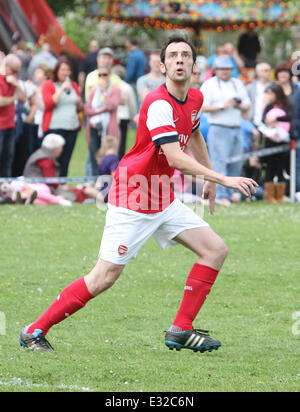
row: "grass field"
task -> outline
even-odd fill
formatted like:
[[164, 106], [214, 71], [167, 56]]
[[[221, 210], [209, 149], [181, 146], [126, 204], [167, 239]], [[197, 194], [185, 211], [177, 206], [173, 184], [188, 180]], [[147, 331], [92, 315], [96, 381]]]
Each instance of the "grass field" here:
[[[2, 206], [0, 210], [1, 236], [0, 291], [0, 391], [47, 391], [164, 392], [241, 391], [300, 391], [300, 333], [297, 328], [295, 317], [300, 310], [299, 293], [300, 250], [299, 243], [300, 205], [270, 205], [260, 202], [236, 205], [230, 208], [219, 207], [212, 218], [207, 211], [204, 217], [223, 238], [229, 247], [229, 256], [194, 326], [210, 330], [213, 337], [222, 340], [223, 346], [218, 351], [202, 354], [186, 351], [169, 351], [164, 344], [164, 331], [172, 322], [180, 302], [186, 277], [196, 257], [179, 245], [162, 252], [151, 238], [143, 247], [137, 259], [130, 263], [114, 287], [89, 303], [84, 309], [50, 330], [48, 337], [56, 352], [40, 354], [22, 349], [17, 341], [21, 327], [41, 314], [67, 284], [88, 272], [96, 261], [105, 217], [105, 210], [98, 210], [95, 205], [75, 205], [71, 208], [34, 206]], [[82, 175], [83, 147], [82, 142], [77, 145], [72, 164], [71, 175]]]

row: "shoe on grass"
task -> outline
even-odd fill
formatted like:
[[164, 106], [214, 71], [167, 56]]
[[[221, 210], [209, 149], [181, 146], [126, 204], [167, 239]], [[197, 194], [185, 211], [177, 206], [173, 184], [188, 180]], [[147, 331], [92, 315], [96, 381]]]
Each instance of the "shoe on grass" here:
[[26, 348], [37, 351], [42, 352], [50, 351], [54, 351], [53, 347], [51, 345], [47, 340], [40, 329], [36, 329], [33, 333], [34, 334], [25, 333], [25, 326], [20, 333], [19, 341], [20, 345]]
[[202, 352], [216, 350], [223, 344], [218, 340], [212, 339], [209, 335], [208, 331], [203, 330], [199, 329], [195, 329], [191, 330], [187, 330], [180, 332], [176, 332], [166, 331], [165, 340], [165, 344], [170, 350], [177, 349], [175, 350], [188, 349], [192, 350], [195, 352]]

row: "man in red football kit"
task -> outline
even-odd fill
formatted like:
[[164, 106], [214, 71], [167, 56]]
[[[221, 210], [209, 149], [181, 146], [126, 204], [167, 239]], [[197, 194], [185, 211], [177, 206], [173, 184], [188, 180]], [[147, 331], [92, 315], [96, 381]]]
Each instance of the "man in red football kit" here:
[[[151, 235], [162, 248], [179, 243], [194, 252], [198, 257], [187, 278], [181, 305], [173, 322], [165, 337], [165, 344], [171, 349], [185, 348], [200, 352], [213, 350], [221, 346], [221, 342], [210, 337], [205, 330], [193, 329], [193, 323], [209, 292], [227, 255], [227, 248], [223, 241], [202, 218], [174, 197], [172, 189], [172, 177], [175, 168], [187, 175], [204, 177], [204, 197], [209, 199], [210, 213], [214, 212], [215, 187], [216, 183], [239, 190], [246, 196], [250, 196], [250, 189], [255, 193], [256, 182], [251, 179], [243, 177], [229, 177], [218, 174], [212, 170], [205, 143], [199, 129], [199, 119], [203, 98], [199, 90], [189, 88], [190, 77], [195, 64], [196, 53], [192, 44], [184, 38], [176, 36], [169, 39], [161, 51], [161, 70], [166, 76], [166, 83], [147, 95], [141, 108], [135, 146], [122, 159], [116, 172], [109, 195], [105, 229], [103, 234], [98, 261], [90, 273], [67, 286], [42, 316], [22, 330], [19, 341], [23, 346], [40, 351], [53, 349], [45, 337], [49, 329], [83, 307], [88, 301], [112, 286], [121, 274], [126, 264], [136, 256], [141, 247]], [[184, 153], [184, 149], [188, 143], [194, 154], [195, 160]]]

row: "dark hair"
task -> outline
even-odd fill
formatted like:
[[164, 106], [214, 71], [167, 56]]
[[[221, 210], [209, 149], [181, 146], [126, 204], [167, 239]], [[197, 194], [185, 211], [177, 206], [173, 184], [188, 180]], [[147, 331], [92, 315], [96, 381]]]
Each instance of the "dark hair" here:
[[133, 39], [129, 39], [130, 44], [133, 46], [138, 46], [139, 44], [138, 40], [135, 38], [131, 38]]
[[276, 80], [278, 80], [278, 73], [284, 71], [289, 73], [290, 79], [293, 77], [293, 74], [290, 66], [288, 62], [281, 62], [276, 65], [274, 75]]
[[65, 64], [69, 66], [71, 73], [70, 78], [73, 79], [73, 69], [72, 64], [67, 58], [63, 57], [61, 57], [58, 61], [53, 71], [53, 80], [54, 82], [58, 82], [58, 72], [62, 64]]
[[270, 90], [271, 91], [275, 94], [276, 98], [276, 100], [275, 104], [282, 108], [288, 108], [290, 105], [290, 103], [281, 86], [278, 84], [274, 82], [273, 82], [265, 89], [265, 93], [266, 92]]
[[182, 42], [188, 44], [192, 50], [193, 60], [195, 63], [197, 57], [196, 50], [194, 46], [186, 37], [179, 35], [174, 35], [168, 38], [168, 39], [163, 46], [160, 53], [161, 61], [163, 63], [165, 62], [165, 58], [166, 50], [169, 45], [173, 43], [178, 43]]

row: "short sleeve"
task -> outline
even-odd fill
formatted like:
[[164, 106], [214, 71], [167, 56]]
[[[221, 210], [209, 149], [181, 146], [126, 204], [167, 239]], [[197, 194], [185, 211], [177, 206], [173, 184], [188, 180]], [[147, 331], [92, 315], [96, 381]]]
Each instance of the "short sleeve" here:
[[153, 142], [156, 148], [165, 143], [170, 143], [179, 141], [178, 134], [174, 121], [173, 116], [173, 109], [170, 103], [165, 100], [157, 100], [150, 105], [148, 109], [147, 116], [147, 126], [151, 136]]

